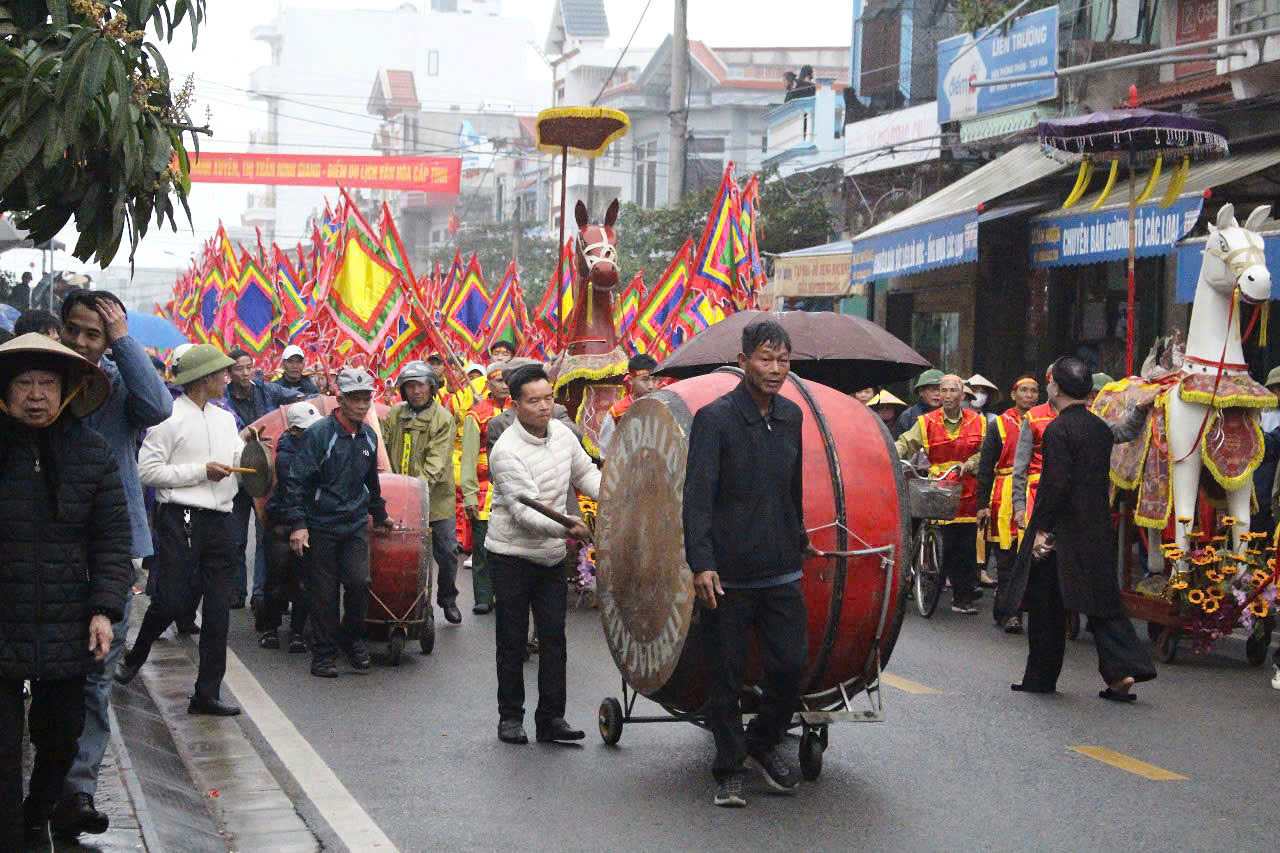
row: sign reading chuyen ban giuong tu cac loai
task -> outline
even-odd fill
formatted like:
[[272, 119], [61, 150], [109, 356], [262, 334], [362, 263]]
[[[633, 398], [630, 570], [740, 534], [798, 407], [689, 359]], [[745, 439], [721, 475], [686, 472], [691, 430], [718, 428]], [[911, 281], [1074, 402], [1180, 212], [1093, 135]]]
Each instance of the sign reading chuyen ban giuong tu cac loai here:
[[1059, 7], [1053, 6], [1014, 19], [1004, 31], [987, 29], [955, 36], [938, 42], [937, 81], [937, 103], [939, 124], [1037, 103], [1057, 96], [1057, 79], [1053, 75], [1045, 79], [1010, 84], [980, 85], [974, 84], [1019, 76], [1057, 71]]
[[[1031, 220], [1031, 265], [1038, 267], [1053, 267], [1123, 260], [1128, 256], [1128, 211], [1127, 206], [1094, 212], [1044, 215]], [[1167, 254], [1173, 251], [1175, 243], [1191, 232], [1199, 217], [1203, 202], [1201, 195], [1182, 197], [1167, 209], [1155, 204], [1139, 206], [1135, 212], [1135, 235], [1136, 257], [1150, 257]]]

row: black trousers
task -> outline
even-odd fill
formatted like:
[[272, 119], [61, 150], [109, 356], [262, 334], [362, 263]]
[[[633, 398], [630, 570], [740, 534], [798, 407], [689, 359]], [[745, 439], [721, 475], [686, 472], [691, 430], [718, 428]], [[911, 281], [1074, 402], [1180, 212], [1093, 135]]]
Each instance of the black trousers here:
[[433, 557], [437, 565], [436, 588], [437, 604], [442, 607], [455, 603], [458, 596], [456, 583], [458, 568], [458, 559], [457, 522], [454, 517], [429, 522]]
[[1015, 540], [1014, 547], [1007, 549], [998, 548], [998, 543], [988, 543], [994, 551], [997, 587], [993, 612], [994, 621], [998, 624], [1002, 624], [1012, 617], [1018, 615], [1019, 611], [1006, 612], [1006, 608], [999, 606], [1002, 600], [1001, 593], [1011, 581], [1018, 551]]
[[[703, 620], [703, 650], [710, 672], [707, 720], [717, 749], [712, 771], [717, 781], [742, 771], [746, 755], [769, 750], [780, 743], [799, 705], [807, 656], [807, 614], [799, 582], [758, 589], [726, 589], [715, 609], [701, 607], [699, 618]], [[743, 684], [751, 630], [755, 631], [764, 669], [763, 692], [757, 713], [744, 732], [739, 697]]]
[[31, 740], [34, 748], [34, 764], [30, 781], [27, 811], [33, 818], [45, 819], [62, 794], [64, 781], [77, 753], [78, 742], [85, 720], [85, 677], [31, 681], [32, 696], [28, 720], [24, 718], [23, 679], [0, 678], [0, 849], [16, 851], [23, 849], [23, 746], [24, 724], [29, 720]]
[[311, 634], [311, 647], [314, 661], [333, 660], [339, 649], [348, 650], [365, 638], [370, 578], [370, 552], [367, 528], [361, 527], [354, 533], [338, 536], [314, 528], [310, 529], [310, 547], [307, 552], [304, 584], [310, 601], [308, 617]]
[[152, 599], [126, 661], [133, 666], [146, 661], [153, 643], [171, 624], [190, 620], [198, 607], [202, 607], [201, 630], [199, 637], [199, 668], [194, 691], [199, 698], [217, 700], [225, 671], [231, 588], [234, 582], [237, 540], [233, 528], [233, 514], [185, 507], [177, 504], [159, 504], [155, 511], [154, 533], [157, 560], [156, 569], [149, 581]]
[[943, 565], [943, 573], [951, 582], [954, 602], [961, 603], [976, 599], [977, 573], [976, 537], [977, 531], [975, 522], [942, 525]]
[[280, 629], [285, 612], [291, 612], [291, 635], [302, 636], [306, 626], [309, 605], [303, 582], [303, 559], [293, 554], [289, 546], [290, 532], [286, 526], [278, 525], [266, 530], [265, 543], [267, 550], [267, 575], [261, 607], [255, 615], [255, 629], [260, 632]]
[[[1032, 691], [1054, 691], [1063, 665], [1066, 645], [1066, 614], [1062, 600], [1055, 554], [1043, 560], [1033, 562], [1026, 595], [1028, 614], [1027, 634], [1029, 649], [1022, 685]], [[1090, 616], [1088, 624], [1096, 645], [1099, 671], [1107, 685], [1130, 675], [1139, 682], [1155, 679], [1156, 672], [1148, 649], [1139, 639], [1129, 619], [1123, 616], [1113, 617]]]
[[529, 613], [532, 609], [539, 644], [538, 665], [538, 702], [534, 721], [539, 728], [564, 715], [567, 698], [566, 676], [567, 654], [565, 627], [567, 592], [563, 564], [544, 565], [521, 558], [489, 551], [486, 557], [495, 593], [495, 623], [499, 718], [523, 720], [525, 696], [523, 666], [528, 634]]

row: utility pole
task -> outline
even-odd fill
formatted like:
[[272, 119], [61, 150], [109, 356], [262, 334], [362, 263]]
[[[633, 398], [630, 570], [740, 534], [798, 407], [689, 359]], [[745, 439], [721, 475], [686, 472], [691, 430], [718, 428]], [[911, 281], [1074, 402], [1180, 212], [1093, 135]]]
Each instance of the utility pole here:
[[688, 112], [689, 60], [687, 30], [687, 0], [674, 0], [675, 13], [672, 43], [671, 72], [671, 83], [669, 107], [670, 139], [670, 152], [668, 168], [668, 204], [673, 207], [679, 204], [684, 191], [685, 183]]
[[516, 195], [515, 199], [512, 239], [512, 259], [519, 266], [519, 255], [522, 232], [521, 211], [522, 196]]

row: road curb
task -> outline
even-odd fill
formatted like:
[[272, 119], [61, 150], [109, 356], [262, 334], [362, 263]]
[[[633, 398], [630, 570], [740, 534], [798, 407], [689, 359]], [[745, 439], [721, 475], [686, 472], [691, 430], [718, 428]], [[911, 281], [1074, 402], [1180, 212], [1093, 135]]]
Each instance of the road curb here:
[[134, 768], [132, 758], [121, 734], [120, 724], [113, 704], [108, 704], [108, 711], [110, 735], [110, 746], [116, 757], [116, 766], [140, 829], [144, 848], [147, 853], [166, 853], [157, 825], [148, 805], [141, 781]]

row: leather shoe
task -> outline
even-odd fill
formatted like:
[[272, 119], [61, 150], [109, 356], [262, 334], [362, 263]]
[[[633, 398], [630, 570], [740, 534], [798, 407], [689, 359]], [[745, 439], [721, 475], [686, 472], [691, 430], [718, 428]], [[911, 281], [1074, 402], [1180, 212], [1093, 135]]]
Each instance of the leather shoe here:
[[365, 671], [371, 669], [371, 657], [367, 649], [363, 644], [355, 644], [347, 652], [348, 661], [353, 668], [359, 671]]
[[136, 677], [141, 668], [142, 663], [130, 664], [127, 652], [119, 662], [114, 676], [114, 680], [121, 685], [127, 685]]
[[241, 709], [237, 706], [220, 700], [193, 696], [188, 707], [188, 713], [194, 715], [205, 715], [227, 717], [240, 715]]
[[564, 742], [582, 740], [585, 736], [584, 731], [571, 728], [563, 718], [557, 718], [552, 720], [544, 726], [539, 726], [536, 736], [537, 742]]
[[493, 605], [488, 603], [481, 603], [473, 606], [472, 610], [473, 614], [480, 615], [489, 614], [493, 609]]
[[444, 615], [447, 622], [451, 624], [459, 624], [462, 620], [462, 615], [456, 604], [451, 602], [442, 606]]
[[55, 807], [50, 818], [53, 834], [61, 838], [74, 838], [81, 834], [97, 835], [106, 832], [109, 827], [109, 817], [95, 808], [93, 797], [86, 793], [78, 792], [62, 799]]
[[313, 676], [324, 678], [337, 678], [339, 674], [333, 661], [325, 660], [313, 662], [311, 666], [310, 671]]
[[519, 745], [523, 745], [528, 743], [527, 735], [520, 720], [512, 719], [508, 719], [499, 721], [498, 732], [499, 740], [505, 743]]

